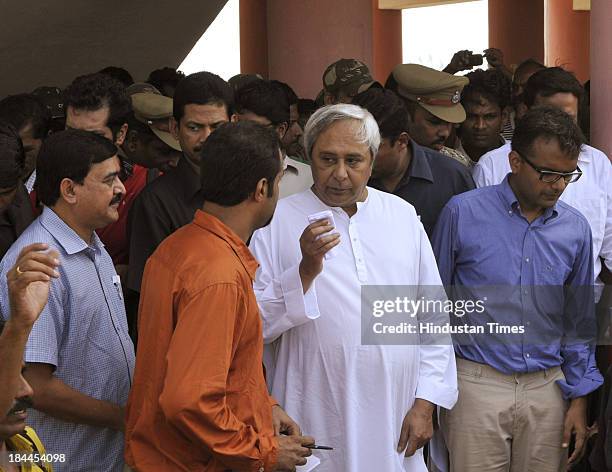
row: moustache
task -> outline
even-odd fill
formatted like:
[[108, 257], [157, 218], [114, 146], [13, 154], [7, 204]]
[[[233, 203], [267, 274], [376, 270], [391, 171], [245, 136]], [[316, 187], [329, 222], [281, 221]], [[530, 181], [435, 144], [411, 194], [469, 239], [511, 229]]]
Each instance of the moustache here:
[[120, 203], [123, 198], [123, 194], [121, 192], [113, 197], [109, 205], [110, 206]]
[[18, 399], [17, 399], [14, 405], [9, 411], [7, 415], [8, 416], [10, 416], [20, 411], [25, 411], [28, 409], [33, 407], [33, 400], [29, 397], [23, 397]]

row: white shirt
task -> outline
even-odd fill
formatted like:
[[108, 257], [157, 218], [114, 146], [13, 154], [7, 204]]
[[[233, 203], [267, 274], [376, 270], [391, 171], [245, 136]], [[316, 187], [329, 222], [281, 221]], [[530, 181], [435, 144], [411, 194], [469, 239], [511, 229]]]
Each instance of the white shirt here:
[[29, 194], [32, 192], [36, 181], [36, 169], [34, 169], [30, 176], [28, 178], [25, 184], [25, 185]]
[[[578, 158], [578, 165], [583, 174], [579, 180], [568, 185], [560, 197], [561, 200], [579, 210], [586, 218], [590, 225], [592, 234], [595, 277], [599, 275], [601, 268], [601, 257], [605, 262], [607, 268], [612, 271], [612, 166], [610, 161], [604, 153], [588, 145], [584, 145]], [[508, 158], [511, 148], [511, 142], [483, 155], [473, 170], [473, 177], [477, 187], [499, 184], [511, 170]]]
[[[367, 285], [441, 286], [441, 282], [430, 243], [412, 205], [393, 195], [369, 188], [366, 201], [357, 204], [357, 211], [351, 218], [340, 208], [330, 208], [320, 201], [310, 189], [280, 201], [270, 225], [254, 233], [250, 248], [260, 264], [254, 286], [263, 318], [265, 343], [275, 342], [275, 366], [267, 365], [272, 394], [301, 427], [304, 433], [313, 435], [318, 443], [334, 447], [334, 451], [324, 451], [316, 455], [322, 460], [320, 472], [426, 471], [421, 449], [413, 457], [405, 458], [396, 451], [403, 419], [418, 397], [451, 409], [457, 398], [456, 366], [450, 337], [445, 345], [361, 345], [361, 289]], [[299, 239], [308, 223], [307, 215], [331, 209], [341, 239], [333, 258], [324, 260], [324, 268], [304, 295], [298, 269], [301, 258]]]
[[288, 156], [285, 156], [284, 163], [284, 173], [279, 184], [279, 189], [280, 193], [279, 198], [283, 198], [310, 188], [313, 184], [313, 181], [311, 169], [309, 165], [298, 161]]

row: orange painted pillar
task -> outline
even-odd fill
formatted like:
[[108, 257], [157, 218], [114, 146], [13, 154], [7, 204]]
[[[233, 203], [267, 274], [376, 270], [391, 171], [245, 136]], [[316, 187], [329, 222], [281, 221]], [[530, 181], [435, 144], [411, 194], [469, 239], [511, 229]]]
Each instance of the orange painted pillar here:
[[388, 76], [396, 65], [402, 63], [402, 17], [401, 10], [380, 10], [378, 7], [378, 0], [372, 0], [372, 25], [373, 57], [371, 66], [371, 71], [375, 79], [384, 84]]
[[588, 80], [590, 73], [589, 69], [590, 35], [590, 11], [573, 11], [573, 0], [546, 0], [546, 66], [560, 66], [574, 73], [581, 82]]
[[239, 0], [240, 29], [240, 59], [241, 73], [250, 74], [258, 73], [266, 77], [268, 73], [268, 47], [267, 24], [267, 4], [266, 0]]
[[540, 62], [544, 62], [544, 0], [489, 0], [488, 5], [489, 29], [489, 47], [499, 48], [504, 54], [504, 61], [508, 67], [513, 68], [528, 58], [532, 58]]
[[[326, 67], [340, 58], [355, 58], [363, 61], [370, 67], [375, 79], [384, 82], [391, 69], [402, 60], [401, 47], [401, 11], [378, 11], [377, 0], [267, 0], [267, 41], [268, 77], [286, 82], [291, 85], [299, 96], [313, 99], [322, 88], [322, 76]], [[241, 43], [246, 42], [248, 38], [241, 38]]]
[[612, 31], [610, 27], [612, 23], [612, 0], [592, 0], [591, 7], [591, 25], [590, 40], [592, 61], [590, 66], [591, 78], [591, 141], [594, 146], [606, 153], [612, 161], [612, 121], [610, 117], [612, 113], [612, 95], [610, 91], [609, 82], [612, 75]]

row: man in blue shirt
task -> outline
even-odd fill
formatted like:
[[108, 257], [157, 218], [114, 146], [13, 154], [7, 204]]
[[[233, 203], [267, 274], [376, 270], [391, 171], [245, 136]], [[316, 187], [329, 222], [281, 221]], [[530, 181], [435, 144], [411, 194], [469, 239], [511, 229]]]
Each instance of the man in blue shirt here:
[[[37, 180], [38, 194], [45, 207], [41, 216], [28, 227], [11, 247], [0, 263], [0, 313], [5, 320], [9, 316], [7, 274], [14, 264], [22, 248], [35, 242], [42, 242], [60, 254], [59, 278], [52, 282], [48, 302], [32, 329], [25, 351], [26, 370], [24, 375], [34, 392], [30, 422], [51, 454], [64, 454], [65, 462], [55, 462], [52, 467], [57, 471], [123, 471], [124, 406], [127, 401], [134, 365], [134, 351], [128, 332], [120, 282], [110, 257], [94, 231], [118, 219], [117, 209], [125, 191], [119, 178], [120, 166], [116, 147], [110, 140], [87, 131], [67, 130], [52, 134], [43, 144], [37, 164]], [[16, 273], [21, 274], [29, 269], [21, 267]]]
[[578, 461], [583, 451], [586, 429], [586, 395], [602, 385], [602, 377], [595, 365], [593, 344], [596, 330], [593, 295], [592, 239], [588, 222], [577, 210], [558, 200], [565, 188], [582, 175], [576, 161], [585, 139], [571, 117], [558, 109], [542, 107], [531, 109], [516, 128], [509, 160], [512, 171], [500, 185], [482, 188], [456, 196], [443, 209], [434, 232], [432, 242], [443, 283], [451, 287], [454, 300], [480, 301], [485, 308], [455, 319], [455, 324], [477, 328], [468, 335], [454, 338], [458, 373], [459, 399], [453, 410], [441, 412], [441, 427], [449, 450], [450, 470], [463, 472], [496, 470], [545, 471], [564, 470], [570, 438], [574, 435], [575, 449], [569, 460], [570, 465]]

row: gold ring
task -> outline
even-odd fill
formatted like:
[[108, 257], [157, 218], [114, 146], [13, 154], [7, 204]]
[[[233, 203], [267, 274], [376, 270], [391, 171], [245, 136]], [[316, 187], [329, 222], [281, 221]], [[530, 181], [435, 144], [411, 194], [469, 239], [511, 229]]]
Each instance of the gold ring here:
[[18, 266], [17, 265], [16, 270], [17, 275], [22, 275], [24, 272], [20, 270], [20, 267]]

